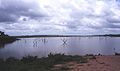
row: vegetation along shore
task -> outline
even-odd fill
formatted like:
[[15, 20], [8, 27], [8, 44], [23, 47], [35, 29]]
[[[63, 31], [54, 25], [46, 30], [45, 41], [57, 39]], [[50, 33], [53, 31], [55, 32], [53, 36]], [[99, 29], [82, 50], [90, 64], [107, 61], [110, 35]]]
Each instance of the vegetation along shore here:
[[[7, 58], [6, 60], [2, 59], [0, 59], [0, 71], [99, 71], [97, 70], [102, 71], [116, 71], [120, 69], [120, 65], [119, 61], [120, 56], [118, 55], [105, 56], [99, 55], [90, 55], [80, 56], [76, 55], [72, 56], [73, 55], [56, 54], [51, 54], [51, 53], [46, 57], [39, 58], [36, 56], [30, 56], [24, 57], [21, 59], [17, 59], [13, 57]], [[102, 68], [103, 66], [103, 70]], [[115, 66], [117, 67], [114, 67]]]
[[19, 40], [17, 38], [10, 36], [6, 35], [4, 32], [0, 31], [0, 45], [2, 45], [14, 42], [14, 41]]

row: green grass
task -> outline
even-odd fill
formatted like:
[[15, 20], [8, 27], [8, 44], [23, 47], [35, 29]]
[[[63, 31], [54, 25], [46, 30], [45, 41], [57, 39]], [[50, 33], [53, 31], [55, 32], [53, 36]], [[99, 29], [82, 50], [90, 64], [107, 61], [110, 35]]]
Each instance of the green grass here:
[[0, 36], [0, 43], [9, 43], [14, 41], [17, 40], [16, 38], [8, 36]]
[[[88, 61], [87, 57], [78, 56], [74, 56], [61, 54], [51, 54], [51, 52], [48, 56], [48, 57], [39, 58], [36, 56], [32, 57], [34, 56], [30, 56], [24, 57], [21, 59], [20, 60], [13, 57], [11, 57], [5, 60], [1, 59], [0, 60], [0, 71], [53, 71], [50, 69], [54, 67], [53, 66], [56, 64], [61, 64], [66, 62], [75, 61], [82, 63], [84, 63], [88, 62], [87, 59]], [[66, 69], [64, 70], [67, 71], [65, 70], [69, 68], [62, 68], [62, 70]]]
[[4, 47], [5, 44], [11, 43], [19, 39], [16, 39], [18, 38], [7, 36], [0, 36], [0, 47]]

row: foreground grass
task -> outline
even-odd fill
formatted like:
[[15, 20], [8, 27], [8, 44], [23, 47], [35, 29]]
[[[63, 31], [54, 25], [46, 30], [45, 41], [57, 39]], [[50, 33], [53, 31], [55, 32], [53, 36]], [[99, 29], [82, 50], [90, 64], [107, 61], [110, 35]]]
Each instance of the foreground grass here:
[[[37, 56], [32, 57], [32, 56], [23, 57], [22, 59], [19, 59], [21, 60], [11, 57], [5, 60], [1, 59], [0, 60], [0, 71], [54, 71], [52, 70], [51, 70], [55, 64], [61, 64], [66, 62], [75, 61], [79, 62], [80, 63], [84, 63], [88, 62], [88, 57], [84, 56], [85, 57], [81, 56], [73, 56], [61, 54], [49, 54], [48, 57], [38, 58], [37, 57]], [[59, 71], [63, 71], [67, 69], [65, 68], [62, 69], [62, 70]]]

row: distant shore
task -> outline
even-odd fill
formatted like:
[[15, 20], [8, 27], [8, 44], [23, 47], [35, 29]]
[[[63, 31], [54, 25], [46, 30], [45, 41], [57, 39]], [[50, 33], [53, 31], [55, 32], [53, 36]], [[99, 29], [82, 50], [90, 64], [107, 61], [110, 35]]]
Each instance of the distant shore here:
[[107, 34], [103, 35], [25, 35], [17, 36], [13, 36], [11, 37], [20, 38], [26, 38], [39, 37], [120, 37], [120, 34]]

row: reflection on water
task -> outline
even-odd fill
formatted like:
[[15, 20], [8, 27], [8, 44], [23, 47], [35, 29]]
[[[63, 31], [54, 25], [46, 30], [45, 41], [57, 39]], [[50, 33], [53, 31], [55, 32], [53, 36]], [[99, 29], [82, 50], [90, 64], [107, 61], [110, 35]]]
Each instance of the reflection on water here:
[[41, 57], [46, 56], [50, 53], [64, 53], [70, 55], [77, 55], [94, 54], [100, 54], [98, 53], [105, 55], [111, 55], [115, 53], [116, 52], [120, 53], [120, 47], [119, 49], [120, 43], [119, 45], [120, 39], [119, 37], [46, 37], [42, 38], [20, 38], [22, 39], [13, 43], [1, 46], [0, 47], [1, 47], [0, 52], [0, 58], [4, 58], [13, 57], [21, 58], [21, 57], [29, 55]]
[[64, 46], [67, 45], [67, 40], [69, 39], [65, 38], [61, 38], [61, 39], [63, 43], [62, 45]]

